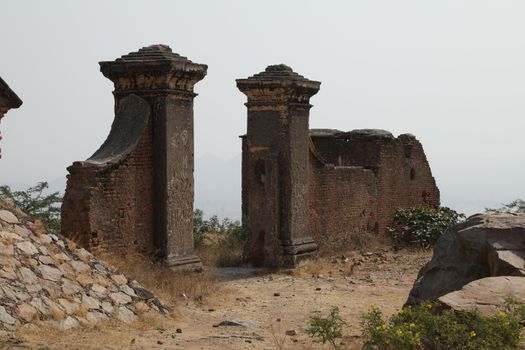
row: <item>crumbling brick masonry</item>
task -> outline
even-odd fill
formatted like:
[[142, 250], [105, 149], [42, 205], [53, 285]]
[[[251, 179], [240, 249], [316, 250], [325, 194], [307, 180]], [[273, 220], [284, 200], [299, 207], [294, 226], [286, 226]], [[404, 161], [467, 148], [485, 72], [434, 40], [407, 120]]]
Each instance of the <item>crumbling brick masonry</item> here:
[[237, 80], [237, 87], [248, 96], [248, 113], [247, 134], [242, 137], [242, 206], [243, 218], [248, 221], [249, 239], [244, 253], [252, 263], [274, 266], [293, 266], [302, 258], [313, 255], [318, 247], [314, 242], [346, 239], [349, 235], [372, 231], [382, 238], [397, 208], [410, 207], [424, 204], [434, 207], [439, 206], [439, 192], [420, 142], [411, 134], [403, 134], [396, 138], [389, 132], [381, 130], [357, 130], [346, 132], [325, 129], [309, 130], [309, 98], [318, 91], [320, 83], [307, 80], [284, 65], [268, 66], [265, 71], [249, 78]]
[[196, 95], [193, 91], [194, 85], [206, 76], [207, 66], [195, 63], [173, 52], [166, 45], [153, 45], [121, 57], [114, 61], [100, 63], [102, 73], [115, 83], [115, 118], [108, 138], [94, 155], [86, 161], [73, 163], [69, 168], [68, 181], [62, 209], [62, 234], [75, 239], [92, 251], [119, 253], [137, 252], [149, 255], [154, 254], [174, 268], [187, 269], [199, 269], [201, 264], [193, 249], [194, 150], [193, 133], [193, 100]]
[[[19, 108], [22, 104], [21, 100], [10, 88], [4, 80], [0, 76], [0, 121], [9, 110], [13, 108]], [[1, 131], [0, 133], [0, 141], [2, 138]], [[0, 150], [0, 159], [1, 157], [1, 148]]]

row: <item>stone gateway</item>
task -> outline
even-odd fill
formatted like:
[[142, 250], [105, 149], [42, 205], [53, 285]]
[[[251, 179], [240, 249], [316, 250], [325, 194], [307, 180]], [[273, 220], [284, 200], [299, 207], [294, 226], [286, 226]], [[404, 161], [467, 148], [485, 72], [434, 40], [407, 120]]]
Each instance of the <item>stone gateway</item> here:
[[329, 129], [309, 129], [309, 99], [319, 91], [320, 83], [306, 79], [285, 65], [268, 66], [265, 71], [246, 79], [237, 79], [237, 86], [248, 98], [246, 105], [248, 109], [247, 132], [242, 138], [242, 214], [248, 224], [249, 238], [244, 254], [252, 263], [273, 266], [293, 266], [304, 257], [312, 256], [318, 248], [315, 242], [343, 239], [351, 234], [374, 232], [380, 239], [392, 220], [396, 209], [420, 205], [439, 206], [439, 192], [421, 144], [413, 135], [403, 134], [396, 138], [391, 133], [381, 130], [356, 130], [348, 132]]
[[108, 137], [101, 147], [88, 160], [74, 163], [70, 166], [66, 191], [62, 208], [62, 235], [73, 238], [92, 251], [109, 251], [117, 253], [137, 252], [158, 257], [176, 269], [201, 269], [201, 261], [194, 255], [193, 238], [194, 161], [193, 114], [194, 85], [206, 76], [207, 66], [195, 63], [175, 53], [166, 45], [151, 45], [112, 61], [100, 63], [102, 73], [115, 84], [115, 118]]

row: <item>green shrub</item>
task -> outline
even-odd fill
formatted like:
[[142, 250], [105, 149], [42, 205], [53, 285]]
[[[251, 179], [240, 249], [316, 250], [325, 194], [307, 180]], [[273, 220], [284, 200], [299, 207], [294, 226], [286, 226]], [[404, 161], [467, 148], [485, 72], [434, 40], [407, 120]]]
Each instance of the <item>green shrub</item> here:
[[243, 250], [247, 235], [247, 221], [243, 219], [243, 225], [238, 221], [234, 221], [227, 218], [221, 220], [215, 215], [207, 220], [204, 217], [202, 210], [196, 209], [194, 217], [194, 243], [202, 260], [205, 265], [222, 267], [237, 266], [243, 262]]
[[221, 239], [240, 240], [246, 240], [246, 223], [241, 224], [238, 220], [230, 220], [229, 218], [225, 218], [221, 221], [216, 214], [212, 216], [208, 220], [204, 219], [204, 214], [202, 210], [196, 209], [194, 212], [194, 226], [193, 230], [194, 236], [194, 242], [196, 246], [203, 244], [206, 237], [211, 234], [215, 234], [219, 235]]
[[410, 208], [401, 208], [396, 211], [394, 218], [394, 224], [388, 230], [392, 237], [394, 244], [397, 248], [413, 246], [428, 248], [432, 247], [438, 239], [448, 228], [462, 220], [466, 216], [446, 207], [440, 207], [436, 209], [425, 206]]
[[62, 197], [57, 191], [47, 195], [43, 194], [46, 189], [48, 189], [48, 182], [39, 182], [36, 186], [31, 187], [24, 191], [13, 191], [8, 185], [0, 186], [0, 199], [11, 203], [16, 207], [33, 218], [41, 220], [48, 230], [57, 233], [60, 229], [60, 214], [61, 210], [60, 205], [62, 202]]
[[335, 306], [330, 309], [330, 314], [325, 318], [318, 314], [311, 316], [309, 322], [310, 326], [306, 332], [312, 337], [317, 338], [318, 341], [324, 344], [328, 342], [335, 350], [340, 349], [340, 345], [338, 343], [338, 339], [342, 337], [342, 328], [347, 324], [340, 316], [338, 307]]
[[484, 350], [509, 350], [518, 348], [525, 312], [525, 308], [523, 304], [507, 302], [506, 306], [496, 314], [489, 316], [483, 316], [475, 311], [456, 312], [449, 309], [442, 310], [436, 302], [424, 302], [412, 307], [410, 306], [405, 307], [397, 314], [393, 316], [388, 320], [384, 320], [381, 311], [374, 306], [362, 316], [363, 335], [366, 339], [363, 350]]
[[521, 199], [518, 199], [506, 204], [499, 208], [485, 208], [485, 212], [494, 214], [503, 213], [525, 213], [525, 200]]

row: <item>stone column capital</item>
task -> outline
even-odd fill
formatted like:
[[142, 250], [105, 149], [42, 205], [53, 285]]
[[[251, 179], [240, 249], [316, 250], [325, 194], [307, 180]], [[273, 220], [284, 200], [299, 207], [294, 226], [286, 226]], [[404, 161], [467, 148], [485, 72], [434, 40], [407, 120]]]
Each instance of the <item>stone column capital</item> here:
[[270, 65], [264, 71], [245, 79], [236, 79], [238, 89], [248, 97], [248, 101], [247, 106], [268, 105], [299, 104], [309, 105], [309, 99], [319, 91], [320, 86], [320, 82], [307, 79], [293, 71], [292, 68], [283, 64], [277, 65]]
[[143, 92], [148, 94], [155, 93], [179, 94], [195, 96], [193, 88], [196, 83], [204, 78], [207, 72], [207, 65], [194, 63], [190, 60], [173, 52], [169, 46], [165, 45], [151, 45], [140, 49], [136, 52], [132, 52], [113, 61], [107, 61], [99, 62], [100, 69], [104, 76], [114, 82], [116, 94], [135, 93]]

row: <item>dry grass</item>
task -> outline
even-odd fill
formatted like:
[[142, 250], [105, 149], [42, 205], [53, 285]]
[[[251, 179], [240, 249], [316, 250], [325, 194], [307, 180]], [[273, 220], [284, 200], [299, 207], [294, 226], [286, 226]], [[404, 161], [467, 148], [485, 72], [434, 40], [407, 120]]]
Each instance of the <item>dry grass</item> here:
[[231, 237], [225, 237], [218, 234], [215, 235], [211, 234], [207, 234], [204, 242], [196, 247], [196, 253], [201, 259], [205, 266], [216, 267], [227, 267], [238, 266], [243, 263], [243, 255], [244, 241], [239, 240]]
[[385, 247], [384, 246], [383, 238], [379, 237], [375, 234], [367, 232], [357, 232], [341, 237], [322, 237], [316, 240], [319, 247], [319, 255], [323, 257], [343, 254], [352, 251], [376, 250], [376, 249]]
[[128, 278], [135, 279], [159, 297], [162, 301], [175, 306], [179, 301], [189, 299], [201, 302], [213, 294], [216, 294], [220, 289], [216, 279], [209, 270], [198, 273], [194, 272], [177, 272], [172, 270], [164, 264], [155, 262], [148, 258], [137, 254], [129, 254], [125, 256], [118, 256], [112, 255], [100, 256], [101, 260], [107, 262], [118, 270], [126, 274]]

